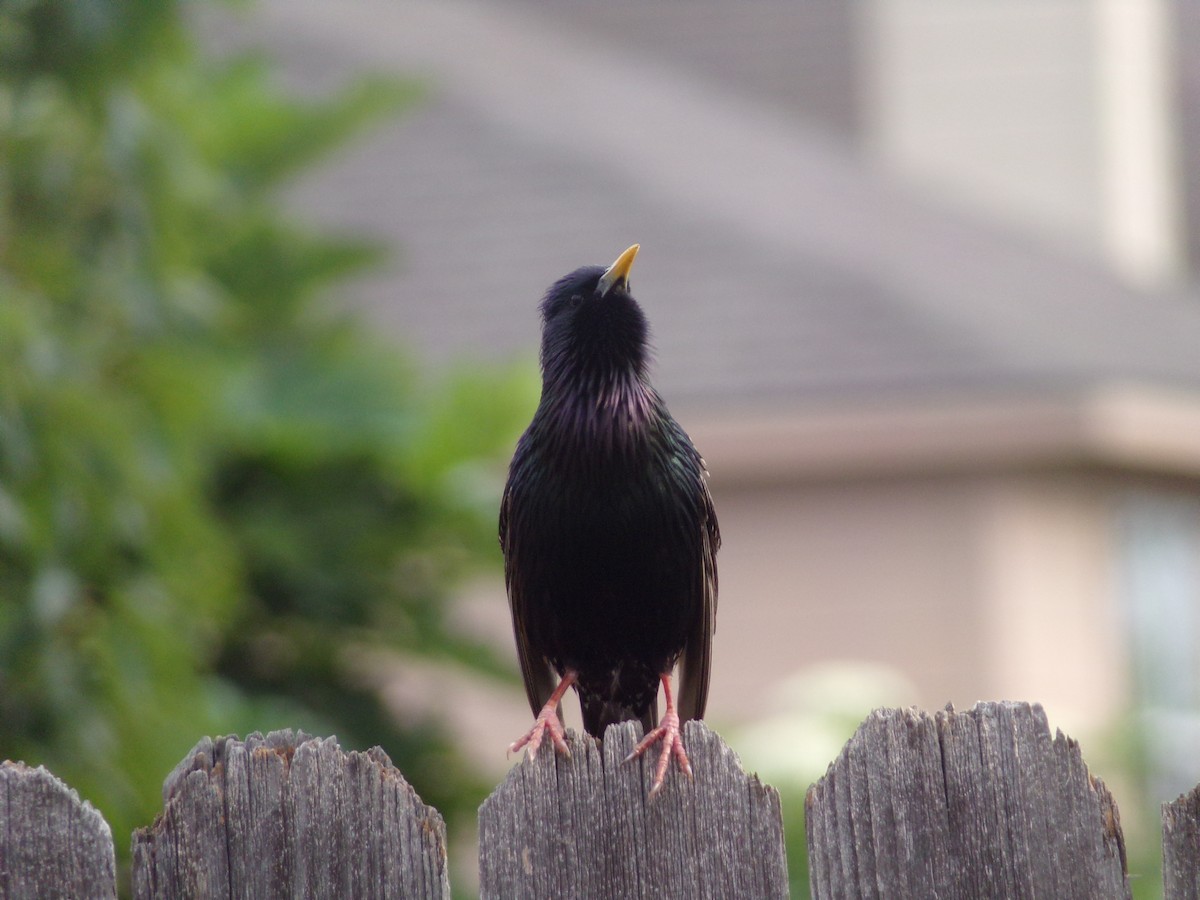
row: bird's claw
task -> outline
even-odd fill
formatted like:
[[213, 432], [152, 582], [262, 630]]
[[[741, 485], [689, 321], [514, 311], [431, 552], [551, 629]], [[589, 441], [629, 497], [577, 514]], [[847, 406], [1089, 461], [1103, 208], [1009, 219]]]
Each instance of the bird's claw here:
[[626, 758], [624, 762], [629, 762], [642, 755], [654, 744], [661, 742], [662, 746], [655, 772], [655, 778], [648, 796], [652, 798], [660, 792], [663, 786], [670, 759], [674, 756], [680, 768], [689, 779], [693, 779], [693, 774], [683, 741], [678, 715], [673, 710], [665, 714], [660, 724], [646, 735]]
[[529, 760], [535, 759], [546, 732], [548, 731], [555, 749], [566, 758], [570, 758], [571, 754], [565, 739], [565, 730], [557, 714], [556, 707], [548, 704], [537, 717], [533, 726], [526, 734], [510, 745], [509, 752], [514, 753], [526, 747]]

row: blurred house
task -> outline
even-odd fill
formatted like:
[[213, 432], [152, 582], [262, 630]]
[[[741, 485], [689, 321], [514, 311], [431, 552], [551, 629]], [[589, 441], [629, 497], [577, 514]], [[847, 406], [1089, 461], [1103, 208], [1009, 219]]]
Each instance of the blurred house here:
[[[293, 83], [317, 91], [368, 68], [418, 75], [428, 87], [424, 105], [297, 190], [296, 204], [336, 224], [384, 234], [402, 249], [394, 269], [360, 286], [354, 301], [380, 326], [434, 362], [527, 358], [533, 366], [540, 292], [577, 264], [607, 262], [633, 240], [644, 247], [632, 278], [657, 336], [659, 386], [708, 459], [725, 541], [710, 717], [728, 722], [763, 714], [769, 685], [814, 661], [850, 659], [887, 663], [910, 677], [924, 706], [1010, 697], [1044, 702], [1054, 721], [1076, 731], [1100, 725], [1136, 701], [1191, 715], [1200, 696], [1200, 297], [1186, 283], [1197, 256], [1197, 186], [1181, 161], [1196, 152], [1197, 68], [1172, 38], [1200, 31], [1200, 19], [1181, 4], [1111, 0], [792, 2], [536, 3], [519, 0], [268, 1], [237, 37], [277, 50]], [[480, 605], [507, 647], [507, 611], [498, 580]], [[501, 735], [524, 727], [524, 701], [516, 696]]]

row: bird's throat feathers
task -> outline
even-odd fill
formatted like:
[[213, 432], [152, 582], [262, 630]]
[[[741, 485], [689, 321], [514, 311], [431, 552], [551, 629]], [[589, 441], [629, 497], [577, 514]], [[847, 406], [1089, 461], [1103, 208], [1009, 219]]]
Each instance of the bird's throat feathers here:
[[544, 374], [542, 395], [537, 417], [542, 418], [548, 437], [574, 451], [624, 454], [634, 452], [653, 436], [651, 432], [657, 407], [661, 405], [658, 395], [640, 373], [621, 371], [556, 372], [548, 367]]
[[559, 280], [551, 287], [542, 303], [543, 329], [541, 353], [542, 397], [532, 430], [572, 452], [625, 455], [647, 445], [662, 404], [649, 382], [648, 326], [642, 309], [628, 292], [626, 282], [605, 288], [601, 282], [607, 271], [599, 267], [584, 267]]

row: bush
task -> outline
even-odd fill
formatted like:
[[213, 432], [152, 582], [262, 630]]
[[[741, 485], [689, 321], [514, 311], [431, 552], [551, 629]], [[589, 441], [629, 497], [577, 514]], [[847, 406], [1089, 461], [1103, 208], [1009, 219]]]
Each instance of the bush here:
[[402, 359], [322, 304], [330, 285], [379, 257], [378, 247], [318, 235], [297, 225], [277, 200], [285, 181], [362, 126], [409, 103], [414, 91], [395, 82], [360, 82], [331, 100], [298, 102], [277, 91], [259, 60], [213, 62], [199, 55], [174, 0], [11, 0], [0, 8], [0, 660], [0, 755], [45, 764], [102, 809], [119, 838], [158, 810], [161, 779], [200, 736], [290, 725], [339, 734], [345, 747], [382, 745], [427, 799], [449, 815], [472, 808], [481, 789], [436, 721], [395, 723], [360, 670], [363, 650], [380, 648], [446, 660], [494, 675], [502, 670], [486, 651], [451, 631], [443, 612], [453, 581], [472, 567], [498, 558], [493, 532], [502, 454], [530, 402], [529, 385], [510, 376], [458, 374], [432, 388]]

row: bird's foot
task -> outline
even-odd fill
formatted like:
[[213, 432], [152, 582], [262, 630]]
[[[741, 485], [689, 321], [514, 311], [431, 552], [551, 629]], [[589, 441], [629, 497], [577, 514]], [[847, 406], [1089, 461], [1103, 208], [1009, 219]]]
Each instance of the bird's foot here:
[[509, 746], [509, 753], [516, 752], [527, 746], [529, 759], [535, 759], [545, 733], [549, 731], [555, 749], [567, 758], [571, 756], [565, 737], [565, 731], [558, 713], [559, 704], [569, 687], [576, 682], [577, 676], [573, 670], [567, 670], [556, 688], [539, 713], [532, 728], [522, 737]]
[[510, 745], [509, 752], [516, 752], [526, 747], [529, 759], [535, 759], [544, 737], [547, 731], [556, 750], [566, 757], [570, 757], [570, 751], [565, 739], [565, 730], [558, 716], [556, 703], [547, 703], [535, 721], [534, 725], [526, 734]]
[[685, 750], [678, 713], [672, 708], [668, 708], [659, 725], [644, 736], [642, 740], [626, 758], [626, 763], [644, 754], [655, 743], [662, 743], [654, 780], [649, 796], [653, 798], [662, 789], [670, 760], [674, 756], [684, 774], [691, 780], [692, 770]]

